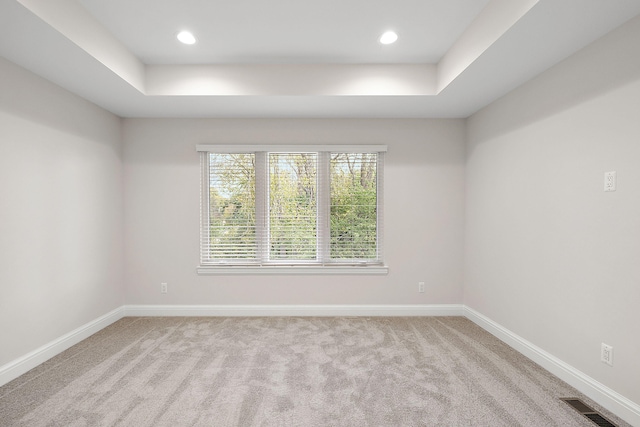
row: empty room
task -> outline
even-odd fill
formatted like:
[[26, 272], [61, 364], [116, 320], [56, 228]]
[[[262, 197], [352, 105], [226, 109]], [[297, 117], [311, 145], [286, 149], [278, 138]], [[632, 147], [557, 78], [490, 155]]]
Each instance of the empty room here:
[[640, 2], [636, 0], [471, 0], [321, 1], [0, 0], [0, 426], [640, 426]]

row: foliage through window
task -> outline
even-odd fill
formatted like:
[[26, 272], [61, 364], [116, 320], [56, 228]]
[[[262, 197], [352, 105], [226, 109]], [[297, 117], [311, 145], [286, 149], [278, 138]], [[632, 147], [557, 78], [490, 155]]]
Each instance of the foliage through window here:
[[201, 266], [256, 265], [268, 266], [301, 265], [329, 266], [334, 265], [379, 265], [383, 264], [382, 237], [382, 178], [383, 156], [386, 146], [366, 146], [366, 151], [353, 150], [359, 146], [342, 147], [323, 146], [319, 150], [309, 151], [309, 147], [288, 147], [270, 151], [260, 151], [261, 147], [199, 146], [202, 157], [202, 197]]

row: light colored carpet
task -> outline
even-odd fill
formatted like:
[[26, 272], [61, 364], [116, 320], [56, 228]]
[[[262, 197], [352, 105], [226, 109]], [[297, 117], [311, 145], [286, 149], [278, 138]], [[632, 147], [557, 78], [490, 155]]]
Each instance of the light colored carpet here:
[[[558, 398], [578, 396], [593, 407], [600, 408], [571, 388], [466, 319], [455, 317], [397, 318], [308, 318], [302, 317], [212, 318], [124, 318], [0, 389], [0, 425], [7, 426], [240, 426], [596, 426]], [[607, 417], [621, 426], [628, 425], [605, 412]]]

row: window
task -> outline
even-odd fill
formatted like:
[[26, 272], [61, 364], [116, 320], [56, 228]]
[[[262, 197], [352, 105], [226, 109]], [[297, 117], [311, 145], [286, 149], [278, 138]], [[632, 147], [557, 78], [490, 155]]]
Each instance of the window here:
[[382, 204], [383, 200], [383, 162], [386, 146], [232, 146], [198, 145], [201, 156], [202, 176], [200, 274], [269, 273], [298, 273], [383, 274], [388, 271], [383, 262]]

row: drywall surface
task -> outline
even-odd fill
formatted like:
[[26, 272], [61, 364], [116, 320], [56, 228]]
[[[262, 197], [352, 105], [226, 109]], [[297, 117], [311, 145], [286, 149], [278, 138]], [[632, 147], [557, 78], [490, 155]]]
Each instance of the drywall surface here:
[[[384, 120], [188, 119], [125, 119], [123, 130], [125, 146], [125, 202], [126, 270], [127, 304], [437, 304], [460, 303], [462, 296], [464, 153], [465, 128], [463, 120]], [[196, 144], [388, 144], [385, 162], [385, 252], [390, 274], [382, 276], [259, 276], [199, 276], [195, 273], [199, 258], [199, 221], [200, 167]], [[419, 280], [427, 283], [426, 293], [417, 293]], [[168, 294], [160, 294], [160, 282], [168, 282]]]
[[0, 260], [0, 366], [28, 353], [101, 316], [123, 304], [122, 220], [122, 155], [119, 118], [0, 58]]
[[[465, 272], [464, 303], [634, 402], [640, 403], [640, 261], [640, 43], [640, 19], [635, 19], [471, 117], [468, 122]], [[602, 342], [614, 347], [614, 363], [612, 367], [600, 362], [600, 347]], [[617, 171], [617, 191], [604, 193], [604, 173], [608, 171]]]

